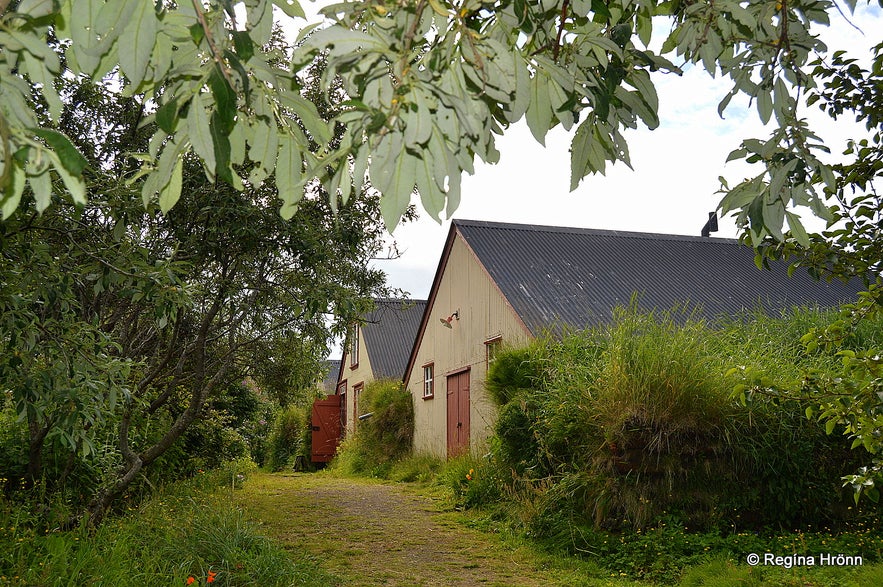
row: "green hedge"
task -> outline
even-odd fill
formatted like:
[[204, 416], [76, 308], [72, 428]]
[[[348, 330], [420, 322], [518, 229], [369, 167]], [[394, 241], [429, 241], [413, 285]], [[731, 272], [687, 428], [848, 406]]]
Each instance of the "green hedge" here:
[[366, 385], [359, 400], [360, 415], [370, 414], [370, 417], [357, 421], [355, 433], [344, 441], [338, 451], [335, 463], [338, 468], [349, 474], [367, 474], [380, 477], [386, 477], [394, 463], [411, 454], [414, 430], [414, 410], [412, 397], [399, 380], [377, 380]]

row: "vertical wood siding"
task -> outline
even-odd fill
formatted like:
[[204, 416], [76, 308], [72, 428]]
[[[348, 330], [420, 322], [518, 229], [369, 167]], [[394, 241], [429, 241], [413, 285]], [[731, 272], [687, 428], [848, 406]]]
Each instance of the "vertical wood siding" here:
[[347, 380], [346, 399], [346, 415], [347, 419], [346, 426], [346, 434], [348, 435], [354, 432], [358, 416], [355, 412], [354, 399], [355, 401], [354, 387], [362, 383], [366, 385], [374, 380], [373, 372], [370, 361], [369, 353], [365, 343], [365, 339], [364, 334], [359, 326], [359, 365], [353, 369], [350, 365], [350, 361], [349, 352], [346, 352], [342, 358], [343, 362], [341, 368], [340, 380]]
[[[446, 375], [466, 368], [470, 370], [470, 449], [475, 455], [485, 449], [496, 417], [496, 408], [485, 392], [486, 362], [486, 341], [501, 336], [504, 345], [526, 344], [530, 335], [463, 239], [457, 235], [454, 241], [432, 305], [407, 385], [414, 399], [415, 411], [415, 452], [445, 457], [447, 452]], [[433, 399], [423, 399], [423, 370], [421, 366], [431, 362], [435, 364], [435, 394]], [[448, 329], [439, 321], [459, 310], [460, 319], [451, 321], [452, 328]]]

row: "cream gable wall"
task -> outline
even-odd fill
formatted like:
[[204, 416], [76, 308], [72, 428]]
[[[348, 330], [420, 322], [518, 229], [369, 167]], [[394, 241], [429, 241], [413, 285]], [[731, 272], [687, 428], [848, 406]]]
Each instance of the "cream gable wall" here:
[[[463, 239], [456, 234], [430, 309], [406, 386], [413, 396], [415, 409], [415, 427], [414, 448], [417, 453], [426, 453], [442, 457], [447, 456], [446, 399], [446, 375], [470, 369], [470, 451], [477, 453], [485, 449], [496, 417], [496, 408], [485, 392], [486, 362], [486, 341], [500, 336], [504, 345], [528, 343], [531, 336]], [[423, 365], [434, 363], [434, 398], [423, 398]], [[448, 329], [439, 322], [459, 310], [460, 319], [451, 321], [452, 328]]]
[[371, 366], [369, 355], [365, 342], [364, 333], [359, 325], [359, 364], [354, 368], [350, 366], [350, 354], [348, 350], [343, 354], [339, 381], [346, 381], [346, 435], [352, 434], [357, 426], [357, 416], [354, 403], [355, 399], [354, 386], [361, 384], [366, 385], [374, 380], [373, 370]]

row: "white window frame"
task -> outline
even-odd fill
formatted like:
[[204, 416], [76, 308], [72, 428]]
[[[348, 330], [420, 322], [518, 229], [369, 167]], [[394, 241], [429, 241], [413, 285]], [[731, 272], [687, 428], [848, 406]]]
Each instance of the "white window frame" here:
[[430, 363], [423, 365], [423, 399], [434, 397], [434, 363]]

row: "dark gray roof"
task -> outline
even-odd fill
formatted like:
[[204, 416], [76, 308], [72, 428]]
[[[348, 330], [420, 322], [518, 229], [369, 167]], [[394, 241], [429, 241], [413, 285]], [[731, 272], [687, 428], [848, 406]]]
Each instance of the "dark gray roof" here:
[[452, 225], [465, 239], [516, 312], [535, 336], [546, 329], [563, 325], [580, 328], [608, 322], [616, 305], [629, 305], [633, 294], [638, 294], [638, 307], [644, 309], [668, 309], [685, 304], [696, 306], [701, 316], [711, 318], [761, 308], [769, 312], [805, 305], [828, 307], [853, 299], [862, 286], [858, 279], [850, 283], [815, 281], [802, 269], [789, 278], [786, 263], [775, 263], [772, 270], [757, 270], [752, 249], [734, 240], [614, 231], [496, 223], [479, 221], [455, 220]]
[[337, 359], [330, 359], [325, 361], [324, 367], [328, 370], [322, 382], [322, 388], [327, 392], [331, 394], [336, 393], [336, 388], [339, 376], [341, 365], [341, 360]]
[[426, 305], [426, 300], [379, 299], [375, 301], [375, 309], [367, 314], [362, 325], [362, 333], [375, 379], [387, 378], [402, 379]]

